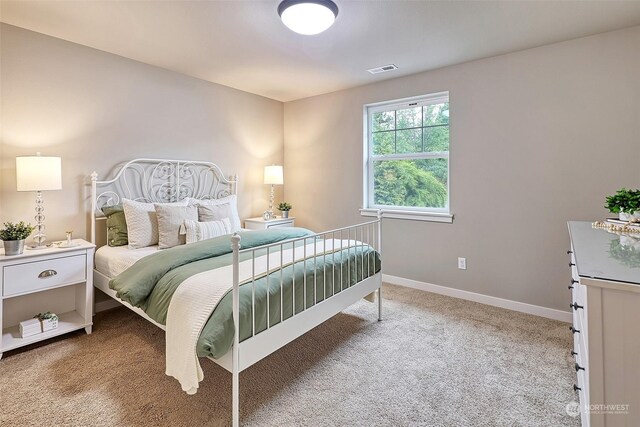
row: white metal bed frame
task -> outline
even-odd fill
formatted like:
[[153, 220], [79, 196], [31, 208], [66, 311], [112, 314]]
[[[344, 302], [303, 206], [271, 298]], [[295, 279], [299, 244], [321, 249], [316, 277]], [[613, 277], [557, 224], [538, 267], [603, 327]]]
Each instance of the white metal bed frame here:
[[[134, 159], [124, 164], [111, 180], [99, 181], [97, 172], [91, 173], [91, 241], [96, 244], [96, 223], [105, 219], [100, 210], [102, 206], [120, 203], [123, 198], [149, 202], [173, 202], [189, 197], [202, 199], [223, 197], [237, 193], [237, 176], [226, 178], [219, 167], [212, 162], [152, 159]], [[282, 291], [280, 294], [280, 321], [271, 327], [268, 314], [266, 329], [256, 333], [255, 306], [253, 310], [252, 336], [240, 342], [239, 327], [235, 327], [232, 349], [219, 359], [208, 358], [232, 373], [232, 421], [234, 427], [239, 427], [239, 373], [348, 307], [360, 299], [376, 291], [378, 296], [378, 320], [382, 320], [382, 272], [377, 273], [337, 292], [334, 285], [332, 294], [317, 302], [317, 286], [322, 285], [326, 293], [326, 279], [328, 269], [323, 271], [324, 284], [317, 283], [317, 259], [335, 256], [324, 252], [307, 259], [305, 250], [305, 262], [314, 262], [313, 286], [315, 303], [307, 308], [306, 299], [307, 278], [305, 274], [303, 288], [303, 311], [295, 303], [295, 282], [293, 287], [292, 316], [283, 319]], [[298, 242], [302, 242], [305, 248], [308, 240], [312, 242], [317, 238], [347, 240], [347, 251], [360, 246], [369, 245], [381, 253], [381, 215], [379, 212], [377, 220], [286, 241], [245, 249], [240, 249], [241, 237], [235, 233], [230, 240], [233, 256], [233, 275], [232, 306], [234, 325], [239, 325], [239, 254], [250, 253], [254, 269], [251, 282], [253, 304], [255, 305], [255, 266], [256, 252], [262, 250], [269, 251], [279, 247], [282, 260], [282, 251]], [[152, 323], [164, 330], [165, 326], [153, 321], [144, 311], [117, 298], [115, 291], [108, 287], [110, 278], [94, 269], [94, 286]], [[361, 267], [364, 278], [364, 266], [370, 267], [371, 257], [362, 255], [359, 267], [357, 255], [354, 260], [356, 270]], [[269, 270], [268, 276], [279, 278], [282, 287], [282, 271], [284, 267], [281, 262], [279, 267]], [[336, 277], [335, 262], [332, 267], [332, 278]], [[269, 292], [267, 292], [267, 313], [269, 313]]]

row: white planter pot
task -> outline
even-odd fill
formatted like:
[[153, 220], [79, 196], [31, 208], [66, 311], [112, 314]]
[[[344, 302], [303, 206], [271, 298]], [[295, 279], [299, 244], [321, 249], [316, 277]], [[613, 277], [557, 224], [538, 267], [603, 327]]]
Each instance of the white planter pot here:
[[629, 221], [632, 219], [640, 219], [640, 211], [636, 211], [632, 214], [621, 212], [619, 214], [619, 220], [624, 221]]

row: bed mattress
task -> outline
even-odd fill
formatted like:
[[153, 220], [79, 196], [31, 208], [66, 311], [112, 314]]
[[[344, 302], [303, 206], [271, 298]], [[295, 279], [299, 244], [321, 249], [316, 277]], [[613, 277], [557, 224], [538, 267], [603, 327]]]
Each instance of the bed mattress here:
[[95, 254], [95, 269], [107, 277], [112, 278], [118, 275], [131, 266], [137, 261], [148, 255], [158, 252], [158, 245], [137, 249], [129, 249], [127, 245], [114, 247], [108, 246], [103, 246], [98, 249]]

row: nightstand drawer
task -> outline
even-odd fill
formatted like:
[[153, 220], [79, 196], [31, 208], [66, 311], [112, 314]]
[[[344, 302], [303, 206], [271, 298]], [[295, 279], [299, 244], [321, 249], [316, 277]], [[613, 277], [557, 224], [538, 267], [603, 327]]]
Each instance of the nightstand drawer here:
[[246, 229], [253, 230], [263, 230], [271, 228], [282, 227], [295, 227], [295, 217], [289, 217], [285, 218], [281, 217], [276, 217], [266, 220], [260, 217], [256, 218], [249, 218], [244, 221]]
[[86, 254], [73, 256], [6, 266], [3, 270], [3, 295], [8, 296], [27, 293], [48, 288], [69, 284], [78, 283], [86, 280]]
[[266, 228], [286, 227], [293, 227], [294, 222], [292, 221], [288, 221], [286, 222], [280, 222], [272, 224], [266, 224]]

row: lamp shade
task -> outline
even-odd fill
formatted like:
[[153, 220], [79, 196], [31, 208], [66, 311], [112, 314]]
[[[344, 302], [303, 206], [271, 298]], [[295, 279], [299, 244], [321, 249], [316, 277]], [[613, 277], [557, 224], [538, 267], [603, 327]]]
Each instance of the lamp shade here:
[[281, 166], [271, 165], [273, 166], [266, 166], [264, 172], [264, 184], [281, 185], [283, 184], [283, 167]]
[[16, 160], [17, 191], [33, 191], [58, 190], [62, 188], [61, 181], [61, 157], [33, 156], [18, 156]]

